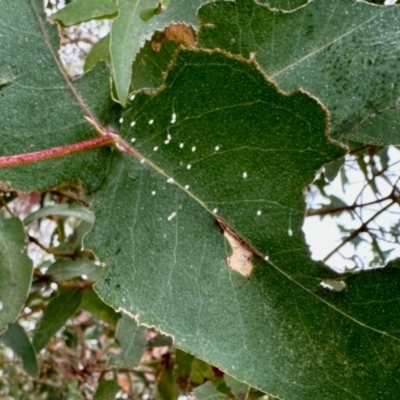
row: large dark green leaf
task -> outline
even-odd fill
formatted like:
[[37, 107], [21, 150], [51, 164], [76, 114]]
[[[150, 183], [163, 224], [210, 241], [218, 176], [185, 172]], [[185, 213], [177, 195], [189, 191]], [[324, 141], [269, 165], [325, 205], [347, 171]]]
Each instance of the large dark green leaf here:
[[331, 115], [332, 131], [336, 137], [342, 136], [364, 142], [382, 144], [400, 144], [400, 136], [397, 128], [400, 118], [397, 103], [400, 97], [400, 75], [398, 51], [400, 40], [397, 34], [397, 28], [400, 23], [400, 7], [383, 7], [362, 2], [343, 0], [316, 0], [292, 12], [273, 10], [252, 0], [213, 1], [200, 9], [201, 28], [199, 35], [199, 45], [211, 48], [222, 48], [245, 57], [253, 56], [270, 77], [285, 91], [291, 92], [297, 88], [302, 88], [320, 99], [327, 107]]
[[22, 308], [28, 295], [31, 283], [33, 266], [31, 261], [26, 253], [26, 238], [23, 226], [20, 220], [16, 218], [5, 219], [0, 212], [0, 334], [6, 329], [8, 324], [14, 322], [17, 318]]
[[[345, 279], [346, 291], [332, 292], [320, 285], [322, 281], [337, 276], [310, 260], [301, 229], [305, 207], [302, 191], [320, 165], [339, 156], [342, 150], [329, 143], [324, 134], [325, 116], [319, 104], [304, 94], [282, 95], [253, 65], [215, 53], [180, 52], [174, 69], [169, 72], [164, 89], [153, 96], [138, 94], [124, 115], [122, 134], [128, 141], [132, 139], [144, 162], [122, 155], [115, 157], [111, 168], [112, 174], [98, 194], [94, 207], [97, 219], [88, 243], [107, 265], [105, 275], [96, 288], [108, 303], [136, 315], [141, 323], [152, 325], [174, 336], [176, 345], [191, 352], [245, 382], [281, 398], [397, 398], [400, 354], [397, 298], [399, 271], [391, 268]], [[226, 257], [230, 252], [217, 223], [214, 209], [257, 254], [269, 259], [253, 258], [254, 269], [249, 279], [228, 268]]]
[[[79, 142], [96, 136], [95, 132], [83, 118], [85, 114], [93, 113], [102, 122], [107, 124], [114, 118], [109, 112], [111, 105], [106, 67], [97, 68], [72, 85], [65, 73], [60, 72], [60, 63], [57, 58], [57, 50], [59, 40], [55, 26], [51, 27], [45, 21], [43, 13], [43, 2], [39, 0], [31, 0], [27, 2], [11, 2], [7, 0], [0, 0], [0, 80], [5, 82], [0, 88], [0, 128], [2, 140], [0, 155], [8, 155], [26, 153]], [[27, 166], [0, 170], [0, 180], [12, 181], [14, 186], [26, 191], [42, 188], [53, 187], [65, 181], [78, 178], [83, 179], [90, 189], [97, 187], [105, 174], [109, 150], [101, 149], [80, 154], [49, 162], [43, 162]]]

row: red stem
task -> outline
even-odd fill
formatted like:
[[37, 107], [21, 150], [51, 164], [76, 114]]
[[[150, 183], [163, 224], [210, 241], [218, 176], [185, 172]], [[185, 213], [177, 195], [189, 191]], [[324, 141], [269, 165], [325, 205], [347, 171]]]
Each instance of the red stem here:
[[51, 159], [81, 152], [111, 144], [115, 144], [115, 135], [110, 134], [98, 137], [81, 142], [73, 144], [57, 147], [50, 149], [29, 153], [14, 155], [0, 157], [0, 168], [12, 167]]

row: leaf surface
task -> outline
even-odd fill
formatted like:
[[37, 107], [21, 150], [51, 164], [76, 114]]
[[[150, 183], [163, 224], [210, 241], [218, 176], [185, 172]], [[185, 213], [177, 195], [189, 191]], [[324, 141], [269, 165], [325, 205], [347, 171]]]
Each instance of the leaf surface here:
[[[175, 67], [169, 71], [164, 88], [155, 95], [137, 94], [125, 113], [121, 133], [126, 140], [134, 140], [138, 160], [126, 154], [115, 156], [110, 170], [112, 174], [97, 195], [94, 206], [97, 218], [87, 243], [106, 264], [105, 276], [95, 287], [107, 303], [136, 315], [140, 322], [173, 335], [177, 346], [194, 354], [254, 387], [281, 398], [396, 398], [399, 348], [396, 292], [398, 269], [391, 268], [345, 279], [346, 290], [331, 292], [320, 285], [324, 279], [334, 279], [336, 275], [311, 261], [301, 230], [305, 207], [302, 191], [319, 167], [341, 155], [342, 151], [325, 137], [326, 114], [316, 101], [301, 92], [285, 96], [269, 83], [254, 65], [216, 53], [183, 51], [178, 54]], [[216, 221], [218, 216], [260, 256], [252, 259], [254, 270], [248, 279], [229, 269], [226, 260], [231, 251]], [[375, 357], [378, 344], [380, 357]]]
[[8, 328], [1, 337], [3, 344], [12, 349], [22, 360], [25, 371], [30, 375], [35, 378], [37, 378], [39, 374], [39, 369], [37, 360], [35, 350], [27, 334], [18, 322], [13, 322], [15, 323], [9, 324]]
[[273, 10], [252, 0], [210, 2], [199, 9], [201, 24], [199, 35], [199, 45], [209, 48], [219, 48], [248, 57], [252, 54], [263, 69], [283, 90], [290, 92], [300, 87], [315, 96], [325, 104], [330, 112], [333, 135], [357, 141], [380, 144], [400, 144], [400, 137], [397, 127], [400, 117], [397, 105], [400, 95], [400, 70], [398, 66], [398, 49], [400, 40], [396, 32], [400, 21], [400, 7], [377, 6], [364, 2], [340, 0], [316, 0], [292, 12]]
[[119, 3], [119, 15], [114, 22], [111, 31], [110, 49], [112, 69], [112, 75], [115, 83], [117, 98], [120, 103], [125, 106], [129, 91], [132, 64], [136, 56], [140, 49], [144, 45], [146, 40], [150, 40], [156, 31], [162, 31], [169, 25], [175, 23], [182, 23], [196, 27], [198, 26], [197, 11], [200, 6], [206, 0], [169, 0], [166, 9], [162, 9], [149, 19], [143, 18], [143, 11], [155, 9], [159, 6], [158, 0], [138, 0], [133, 2], [129, 0], [121, 0]]
[[109, 18], [116, 15], [118, 12], [117, 4], [116, 0], [97, 0], [94, 2], [91, 0], [75, 0], [51, 16], [51, 21], [59, 21], [65, 26], [71, 26], [86, 21], [98, 18]]
[[34, 334], [33, 340], [33, 344], [37, 352], [47, 345], [50, 340], [65, 324], [76, 312], [81, 304], [83, 295], [83, 291], [75, 288], [62, 288], [55, 298], [50, 303], [44, 312], [43, 317], [39, 325]]
[[[112, 103], [109, 96], [109, 86], [107, 70], [104, 66], [95, 69], [73, 84], [65, 74], [57, 58], [57, 52], [59, 40], [56, 28], [46, 23], [43, 11], [43, 2], [39, 0], [31, 0], [27, 2], [12, 2], [0, 0], [0, 36], [1, 40], [0, 53], [0, 81], [7, 78], [7, 85], [0, 86], [0, 129], [2, 136], [1, 156], [25, 153], [71, 144], [93, 138], [97, 135], [83, 117], [89, 114], [98, 118], [105, 125], [114, 120], [115, 116], [112, 112]], [[31, 165], [0, 170], [0, 180], [12, 181], [16, 188], [27, 191], [50, 188], [72, 179], [82, 179], [91, 191], [100, 184], [105, 172], [110, 150], [103, 148], [51, 161], [42, 162]]]
[[116, 337], [121, 346], [120, 355], [111, 357], [110, 363], [119, 368], [132, 368], [137, 366], [140, 362], [145, 350], [146, 343], [145, 332], [145, 328], [138, 325], [135, 320], [125, 315], [119, 320], [117, 327]]
[[24, 304], [29, 292], [32, 278], [33, 265], [26, 252], [26, 237], [21, 221], [17, 218], [6, 219], [0, 213], [0, 333], [4, 331], [9, 323], [13, 323], [17, 318]]

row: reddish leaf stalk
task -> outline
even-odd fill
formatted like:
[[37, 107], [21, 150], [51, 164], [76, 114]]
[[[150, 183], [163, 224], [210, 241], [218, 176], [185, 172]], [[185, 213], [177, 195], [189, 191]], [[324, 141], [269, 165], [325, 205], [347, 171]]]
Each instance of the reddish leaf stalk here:
[[0, 157], [0, 168], [4, 168], [18, 166], [33, 163], [66, 156], [86, 151], [111, 144], [115, 144], [115, 135], [109, 134], [99, 137], [98, 137], [81, 142], [73, 144], [57, 147], [50, 149], [29, 153], [14, 155]]

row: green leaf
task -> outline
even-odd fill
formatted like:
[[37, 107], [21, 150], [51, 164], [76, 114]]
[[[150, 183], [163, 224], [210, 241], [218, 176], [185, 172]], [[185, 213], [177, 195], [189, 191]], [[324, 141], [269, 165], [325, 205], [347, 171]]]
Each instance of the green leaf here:
[[157, 390], [158, 398], [164, 400], [176, 399], [179, 397], [178, 388], [176, 382], [174, 378], [174, 365], [169, 357], [165, 357], [162, 361], [161, 369], [158, 373], [157, 386]]
[[[0, 35], [1, 39], [0, 54], [0, 77], [6, 76], [10, 78], [8, 86], [2, 86], [0, 93], [0, 130], [2, 134], [2, 144], [0, 150], [0, 156], [18, 154], [37, 151], [79, 142], [96, 137], [96, 133], [84, 119], [84, 115], [90, 114], [106, 125], [115, 120], [112, 103], [109, 97], [109, 79], [106, 67], [96, 68], [79, 80], [72, 83], [63, 71], [57, 56], [59, 41], [56, 27], [45, 23], [42, 0], [31, 0], [30, 5], [26, 2], [12, 2], [0, 0]], [[72, 179], [82, 179], [91, 191], [98, 187], [106, 172], [110, 149], [103, 148], [50, 161], [0, 170], [0, 180], [12, 182], [14, 187], [26, 192], [34, 190], [50, 188]]]
[[227, 400], [229, 397], [219, 392], [218, 391], [212, 384], [212, 383], [208, 381], [202, 385], [194, 389], [194, 393], [196, 400]]
[[44, 313], [39, 326], [34, 333], [33, 344], [37, 352], [44, 348], [50, 340], [78, 310], [81, 304], [83, 295], [83, 291], [75, 288], [62, 288], [57, 295], [49, 304]]
[[104, 272], [102, 267], [97, 265], [92, 261], [83, 258], [79, 258], [74, 260], [68, 259], [60, 259], [51, 264], [46, 273], [47, 275], [51, 275], [54, 280], [57, 281], [69, 280], [74, 278], [78, 278], [83, 275], [87, 275], [87, 280], [95, 282], [101, 278]]
[[179, 385], [183, 392], [188, 392], [189, 380], [191, 374], [193, 359], [194, 361], [194, 355], [190, 354], [179, 349], [175, 349], [175, 362], [176, 366], [175, 373], [175, 381], [179, 383]]
[[110, 18], [114, 16], [119, 12], [116, 4], [116, 0], [97, 0], [94, 2], [91, 0], [75, 0], [51, 16], [51, 20], [60, 22], [65, 26], [71, 26], [86, 21], [99, 18]]
[[[230, 58], [217, 52], [182, 51], [178, 54], [175, 66], [169, 71], [163, 90], [153, 95], [139, 93], [124, 113], [121, 135], [128, 141], [135, 139], [136, 160], [127, 154], [115, 155], [107, 179], [95, 199], [96, 224], [88, 236], [87, 244], [107, 266], [105, 275], [95, 286], [106, 302], [137, 316], [140, 323], [153, 326], [173, 336], [178, 347], [190, 352], [242, 381], [281, 398], [314, 398], [335, 399], [353, 394], [359, 397], [390, 397], [400, 389], [396, 381], [399, 372], [397, 359], [400, 349], [395, 287], [397, 272], [387, 269], [353, 277], [346, 280], [347, 290], [333, 292], [321, 286], [321, 280], [336, 278], [334, 273], [312, 262], [302, 232], [305, 205], [302, 192], [322, 165], [341, 156], [343, 151], [329, 142], [325, 135], [326, 115], [319, 103], [302, 92], [286, 96], [277, 90], [253, 64]], [[248, 279], [228, 268], [226, 258], [231, 252], [216, 221], [216, 216], [224, 220], [223, 227], [247, 242], [257, 256], [252, 261], [254, 268]], [[379, 343], [379, 360], [371, 343]], [[375, 281], [373, 290], [363, 279]], [[371, 301], [371, 295], [380, 302]]]
[[[198, 26], [197, 13], [198, 7], [206, 1], [204, 0], [170, 0], [163, 11], [144, 22], [141, 16], [142, 11], [151, 9], [154, 10], [159, 6], [158, 0], [137, 0], [133, 2], [129, 0], [119, 0], [119, 15], [114, 22], [112, 26], [110, 47], [112, 71], [118, 101], [125, 106], [129, 91], [128, 90], [131, 80], [131, 68], [137, 54], [146, 41], [151, 39], [155, 31], [162, 31], [169, 25], [173, 23], [182, 23], [196, 27]], [[133, 82], [135, 88], [138, 85]]]
[[1, 337], [1, 341], [2, 341], [4, 345], [12, 349], [22, 360], [25, 371], [30, 375], [35, 378], [39, 376], [39, 370], [35, 350], [28, 336], [25, 331], [18, 322], [14, 322], [16, 323], [9, 324], [8, 328]]
[[121, 389], [117, 381], [116, 377], [114, 377], [114, 379], [107, 380], [104, 375], [102, 375], [99, 380], [98, 388], [97, 389], [94, 395], [93, 399], [96, 400], [106, 400], [115, 399], [117, 394]]
[[202, 383], [206, 380], [210, 380], [214, 378], [214, 374], [212, 370], [211, 365], [201, 359], [195, 358], [191, 364], [191, 372], [190, 377], [192, 381], [198, 384]]
[[173, 345], [173, 341], [171, 337], [160, 333], [158, 334], [149, 340], [147, 342], [146, 346], [149, 348], [160, 347], [167, 346], [171, 346]]
[[37, 219], [38, 219], [54, 215], [66, 217], [70, 217], [77, 218], [88, 223], [93, 224], [94, 222], [94, 214], [85, 207], [79, 204], [73, 203], [69, 204], [59, 204], [52, 206], [47, 206], [43, 207], [36, 211], [28, 215], [24, 220], [24, 224], [27, 225]]
[[232, 376], [225, 374], [224, 377], [226, 383], [229, 387], [237, 400], [246, 400], [250, 389], [248, 385], [245, 383], [239, 381], [232, 377]]
[[145, 350], [146, 343], [145, 332], [145, 328], [138, 325], [134, 319], [128, 316], [124, 315], [119, 321], [117, 326], [116, 337], [121, 347], [120, 354], [111, 358], [109, 363], [118, 367], [119, 368], [131, 368], [137, 366], [140, 362]]
[[[174, 54], [180, 45], [179, 43], [165, 39], [162, 34], [157, 32], [152, 38], [152, 41], [147, 41], [136, 57], [132, 67], [132, 78], [129, 93], [138, 91], [142, 89], [153, 90], [157, 89], [162, 85], [167, 68], [171, 62]], [[153, 43], [159, 44], [160, 48], [157, 52], [153, 48]]]
[[26, 299], [28, 295], [31, 284], [33, 267], [32, 262], [27, 255], [26, 250], [26, 238], [24, 229], [21, 221], [17, 218], [6, 219], [0, 214], [0, 334], [7, 329], [7, 325], [15, 321], [24, 305]]
[[119, 14], [113, 23], [110, 36], [110, 47], [112, 74], [114, 80], [117, 96], [122, 105], [125, 105], [131, 79], [131, 70], [134, 59], [142, 44], [140, 36], [140, 31], [145, 23], [140, 17], [140, 13], [143, 11], [144, 7], [156, 7], [159, 0], [137, 0], [133, 2], [129, 0], [120, 0], [118, 4]]
[[94, 44], [87, 57], [86, 58], [84, 66], [84, 71], [87, 72], [91, 70], [98, 62], [103, 61], [109, 66], [111, 61], [110, 58], [110, 34], [102, 38]]
[[372, 5], [362, 1], [328, 0], [316, 0], [292, 12], [272, 10], [252, 0], [212, 1], [199, 9], [201, 24], [199, 35], [199, 46], [211, 48], [221, 48], [248, 58], [252, 54], [268, 75], [286, 92], [301, 88], [315, 96], [326, 105], [330, 113], [333, 135], [358, 141], [380, 144], [400, 144], [400, 136], [396, 127], [400, 120], [400, 113], [396, 105], [400, 97], [400, 72], [395, 54], [400, 44], [400, 40], [395, 33], [400, 22], [400, 8]]
[[96, 317], [111, 325], [116, 326], [121, 315], [108, 305], [101, 300], [97, 293], [91, 287], [84, 291], [83, 299], [81, 305], [82, 309], [87, 310]]

